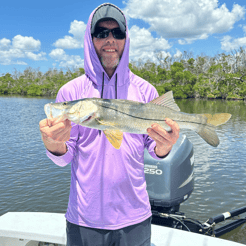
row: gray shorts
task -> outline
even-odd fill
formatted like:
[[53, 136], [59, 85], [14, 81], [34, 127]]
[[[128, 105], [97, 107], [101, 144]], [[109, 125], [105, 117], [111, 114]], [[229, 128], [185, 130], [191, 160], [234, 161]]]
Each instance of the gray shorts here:
[[67, 237], [67, 246], [151, 246], [151, 217], [146, 220], [138, 224], [133, 225], [116, 230], [109, 230], [90, 228], [76, 225], [71, 223], [67, 221], [66, 227]]

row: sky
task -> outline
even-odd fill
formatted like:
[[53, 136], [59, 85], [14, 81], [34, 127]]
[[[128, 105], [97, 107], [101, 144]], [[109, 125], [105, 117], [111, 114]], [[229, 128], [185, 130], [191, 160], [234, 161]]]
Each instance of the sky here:
[[[157, 63], [156, 52], [162, 52], [163, 57], [179, 57], [185, 51], [195, 56], [202, 55], [215, 56], [223, 52], [227, 53], [237, 50], [241, 47], [246, 48], [246, 0], [240, 0], [155, 0], [113, 0], [109, 3], [115, 4], [126, 14], [130, 37], [130, 61], [146, 60], [148, 59]], [[45, 0], [39, 1], [21, 0], [1, 1], [0, 10], [0, 75], [17, 71], [22, 72], [29, 67], [39, 70], [44, 73], [51, 69], [66, 70], [67, 68], [75, 69], [83, 66], [84, 59], [83, 41], [84, 33], [89, 16], [94, 9], [105, 1], [95, 0]]]

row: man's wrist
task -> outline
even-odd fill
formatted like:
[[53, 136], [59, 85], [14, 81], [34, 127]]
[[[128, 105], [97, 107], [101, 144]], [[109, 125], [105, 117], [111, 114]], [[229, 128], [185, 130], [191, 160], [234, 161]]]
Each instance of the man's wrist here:
[[68, 150], [67, 146], [64, 142], [62, 145], [58, 146], [57, 145], [54, 149], [54, 144], [53, 146], [49, 148], [49, 147], [45, 145], [46, 149], [51, 153], [56, 156], [61, 156], [65, 154]]
[[158, 158], [162, 158], [162, 159], [168, 156], [171, 150], [167, 152], [168, 153], [162, 156], [159, 156], [156, 152], [156, 147], [155, 145], [154, 152]]

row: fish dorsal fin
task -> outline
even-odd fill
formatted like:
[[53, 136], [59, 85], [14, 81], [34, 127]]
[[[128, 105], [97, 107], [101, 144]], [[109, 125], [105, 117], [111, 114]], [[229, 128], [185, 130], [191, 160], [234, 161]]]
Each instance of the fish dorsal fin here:
[[121, 144], [123, 139], [123, 132], [118, 130], [105, 130], [103, 131], [105, 135], [108, 140], [113, 146], [116, 149], [120, 149]]
[[157, 98], [156, 98], [149, 102], [150, 103], [159, 105], [164, 106], [176, 111], [180, 111], [180, 109], [176, 103], [175, 102], [173, 97], [173, 93], [174, 92], [170, 91], [168, 92]]

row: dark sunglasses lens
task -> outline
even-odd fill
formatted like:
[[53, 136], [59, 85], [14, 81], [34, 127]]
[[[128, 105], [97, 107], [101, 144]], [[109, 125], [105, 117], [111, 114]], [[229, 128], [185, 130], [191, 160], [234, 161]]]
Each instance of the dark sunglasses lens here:
[[93, 35], [94, 37], [99, 38], [104, 38], [108, 37], [109, 33], [109, 30], [105, 29], [107, 30], [103, 29], [96, 29]]
[[125, 33], [123, 32], [118, 28], [117, 29], [113, 29], [112, 32], [112, 33], [114, 37], [114, 38], [119, 39], [124, 39], [125, 37]]
[[110, 31], [111, 31], [114, 37], [114, 38], [119, 39], [124, 39], [125, 37], [125, 33], [123, 32], [118, 28], [112, 29], [113, 30], [102, 28], [96, 28], [95, 32], [94, 32], [93, 36], [97, 38], [105, 38], [109, 36]]

